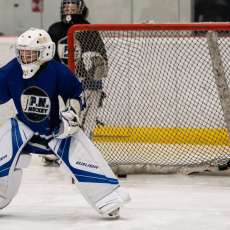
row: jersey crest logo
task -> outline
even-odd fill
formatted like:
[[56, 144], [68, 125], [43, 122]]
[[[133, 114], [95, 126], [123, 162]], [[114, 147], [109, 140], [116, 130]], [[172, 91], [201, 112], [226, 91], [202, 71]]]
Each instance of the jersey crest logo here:
[[51, 106], [51, 102], [50, 99], [45, 91], [38, 87], [30, 87], [26, 89], [22, 92], [21, 99], [21, 106], [24, 114], [29, 121], [36, 122], [40, 122], [46, 119], [49, 115]]

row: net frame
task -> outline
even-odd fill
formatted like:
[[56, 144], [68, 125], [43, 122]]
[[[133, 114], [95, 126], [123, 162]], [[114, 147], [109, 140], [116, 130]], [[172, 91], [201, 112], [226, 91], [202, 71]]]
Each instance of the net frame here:
[[74, 38], [73, 34], [77, 31], [104, 31], [109, 30], [114, 31], [118, 30], [122, 31], [141, 30], [147, 31], [150, 30], [154, 30], [158, 31], [163, 30], [176, 30], [181, 31], [185, 30], [190, 31], [197, 30], [195, 31], [211, 30], [215, 30], [219, 31], [226, 30], [230, 31], [230, 23], [188, 23], [186, 24], [90, 24], [74, 25], [69, 28], [67, 36], [69, 38], [67, 39], [68, 45], [68, 65], [70, 69], [74, 72], [75, 67], [74, 62]]
[[[186, 24], [111, 24], [103, 25], [105, 24], [83, 25], [74, 25], [69, 29], [68, 34], [68, 52], [69, 54], [68, 59], [68, 63], [69, 67], [73, 72], [75, 71], [74, 48], [74, 33], [77, 31], [109, 31], [107, 30], [114, 31], [136, 31], [140, 30], [145, 31], [202, 31], [230, 31], [230, 23], [188, 23]], [[185, 173], [193, 171], [201, 171], [206, 170], [211, 168], [209, 167], [215, 167], [220, 164], [224, 164], [228, 161], [227, 157], [226, 159], [221, 159], [221, 163], [216, 161], [214, 162], [206, 162], [203, 166], [202, 164], [196, 165], [191, 165], [191, 167], [185, 166], [172, 167], [168, 166], [164, 167], [156, 165], [150, 164], [144, 163], [146, 164], [138, 164], [134, 166], [130, 164], [113, 165], [115, 172], [120, 173], [157, 173], [161, 172], [162, 173], [181, 172]]]

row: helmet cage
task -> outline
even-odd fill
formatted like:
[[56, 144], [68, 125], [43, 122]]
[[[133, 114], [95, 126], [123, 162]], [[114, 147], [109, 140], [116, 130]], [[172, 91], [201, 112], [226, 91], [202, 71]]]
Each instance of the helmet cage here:
[[41, 57], [41, 52], [37, 50], [30, 50], [20, 49], [16, 49], [16, 55], [18, 60], [20, 64], [24, 64], [24, 65], [28, 64], [35, 63], [39, 62]]

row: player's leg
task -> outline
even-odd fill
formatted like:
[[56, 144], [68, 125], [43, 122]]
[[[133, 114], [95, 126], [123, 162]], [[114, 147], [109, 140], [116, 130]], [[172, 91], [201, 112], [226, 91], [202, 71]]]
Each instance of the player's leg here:
[[21, 154], [22, 150], [34, 133], [28, 128], [20, 122], [12, 118], [1, 127], [0, 132], [0, 209], [6, 207], [11, 201], [16, 194], [18, 190], [19, 186], [21, 182], [22, 172], [22, 168], [26, 167], [29, 163], [31, 156], [28, 154]]
[[107, 96], [105, 92], [102, 90], [98, 91], [100, 92], [100, 97], [98, 107], [98, 113], [96, 119], [96, 125], [99, 126], [104, 126], [105, 124], [101, 118], [100, 115], [100, 111], [102, 111], [103, 107], [103, 105], [104, 101]]
[[101, 96], [101, 90], [86, 90], [86, 94], [87, 106], [86, 110], [82, 114], [82, 125], [85, 133], [88, 138], [92, 139], [92, 133], [94, 128], [95, 128], [97, 121], [97, 112], [99, 107], [98, 106], [100, 102]]
[[124, 204], [130, 200], [129, 194], [125, 190], [121, 188], [118, 180], [101, 154], [98, 150], [86, 136], [81, 130], [72, 137], [67, 138], [62, 140], [56, 138], [51, 141], [49, 145], [51, 148], [60, 158], [63, 161], [62, 164], [76, 181], [77, 185], [80, 190], [82, 194], [91, 205], [101, 214], [107, 215], [111, 216], [118, 215], [117, 210]]

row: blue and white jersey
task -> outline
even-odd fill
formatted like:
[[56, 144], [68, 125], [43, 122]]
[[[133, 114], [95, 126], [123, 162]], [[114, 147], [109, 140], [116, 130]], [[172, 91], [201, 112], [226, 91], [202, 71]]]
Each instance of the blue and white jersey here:
[[30, 79], [23, 79], [23, 73], [21, 67], [16, 58], [0, 69], [0, 105], [12, 99], [13, 100], [17, 110], [17, 117], [26, 125], [36, 133], [47, 136], [51, 135], [56, 128], [58, 127], [60, 122], [59, 117], [59, 105], [58, 96], [60, 95], [65, 102], [69, 99], [75, 99], [79, 100], [82, 109], [85, 107], [83, 95], [82, 86], [78, 79], [71, 72], [66, 66], [54, 60], [52, 60], [41, 66], [40, 70]]

